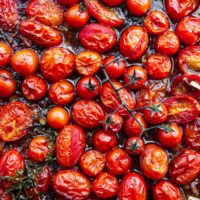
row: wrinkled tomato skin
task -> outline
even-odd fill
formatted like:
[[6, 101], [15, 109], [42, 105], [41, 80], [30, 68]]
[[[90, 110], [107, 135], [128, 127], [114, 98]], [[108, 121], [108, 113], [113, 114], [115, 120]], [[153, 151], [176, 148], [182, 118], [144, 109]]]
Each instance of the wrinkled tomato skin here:
[[72, 170], [62, 170], [64, 171], [60, 171], [54, 176], [53, 183], [53, 187], [54, 191], [62, 196], [67, 199], [80, 200], [86, 200], [88, 197], [91, 191], [91, 188], [89, 179], [80, 173], [80, 172]]
[[59, 0], [57, 1], [66, 6], [72, 6], [74, 4], [79, 2], [79, 0]]
[[60, 131], [56, 139], [55, 150], [57, 160], [58, 164], [64, 167], [71, 167], [75, 165], [78, 161], [83, 153], [86, 143], [85, 138], [85, 134], [81, 128], [79, 126], [75, 125], [67, 125]]
[[105, 113], [101, 106], [96, 102], [95, 101], [87, 100], [79, 100], [73, 105], [72, 112], [72, 118], [73, 118], [75, 122], [84, 127], [89, 128], [97, 128], [105, 118]]
[[31, 19], [27, 19], [29, 20], [25, 20], [21, 21], [19, 28], [20, 33], [26, 37], [31, 40], [35, 43], [45, 47], [50, 47], [59, 45], [62, 41], [62, 35], [56, 30], [49, 26], [43, 24], [39, 22], [35, 21]]
[[127, 139], [125, 143], [125, 148], [128, 153], [132, 155], [140, 155], [144, 150], [144, 143], [142, 139], [138, 137], [131, 137]]
[[149, 144], [145, 146], [144, 150], [140, 156], [140, 167], [144, 175], [152, 180], [159, 180], [163, 178], [166, 174], [168, 170], [168, 156], [165, 150], [162, 149], [162, 148], [155, 144]]
[[113, 7], [121, 5], [123, 2], [123, 0], [116, 0], [112, 1], [108, 0], [102, 0], [103, 2], [104, 3], [109, 6]]
[[170, 168], [169, 172], [171, 180], [175, 183], [179, 185], [186, 185], [188, 184], [198, 176], [200, 172], [200, 156], [199, 152], [189, 149], [182, 149], [181, 153], [172, 160], [170, 164]]
[[92, 187], [92, 190], [94, 194], [98, 197], [102, 199], [106, 199], [111, 198], [117, 195], [118, 190], [119, 188], [119, 184], [117, 179], [112, 175], [106, 172], [103, 172], [97, 176], [94, 180]]
[[154, 200], [183, 200], [185, 199], [181, 191], [177, 186], [170, 182], [166, 180], [163, 180], [159, 182], [155, 185], [154, 184], [153, 190], [153, 194]]
[[115, 46], [117, 41], [117, 37], [115, 31], [111, 28], [107, 26], [102, 25], [97, 23], [92, 23], [88, 25], [87, 25], [80, 31], [79, 36], [79, 40], [82, 46], [87, 49], [96, 51], [100, 53], [105, 52], [110, 50]]
[[29, 131], [29, 129], [28, 127], [33, 125], [33, 119], [32, 112], [24, 103], [20, 102], [11, 102], [4, 106], [1, 112], [0, 113], [0, 139], [5, 142], [10, 142], [15, 141], [21, 138], [26, 135]]
[[145, 28], [144, 27], [136, 26], [131, 26], [124, 31], [120, 37], [119, 44], [120, 52], [121, 52], [123, 56], [127, 57], [131, 60], [135, 60], [140, 58], [145, 52], [148, 46], [149, 41], [149, 37], [147, 32]]
[[144, 179], [140, 174], [133, 172], [132, 173], [128, 173], [128, 174], [124, 176], [120, 185], [118, 197], [119, 197], [119, 200], [139, 200], [146, 200], [147, 196], [147, 187], [146, 183]]
[[0, 42], [0, 66], [2, 67], [6, 67], [9, 63], [12, 56], [12, 51], [9, 45], [5, 44], [7, 43]]

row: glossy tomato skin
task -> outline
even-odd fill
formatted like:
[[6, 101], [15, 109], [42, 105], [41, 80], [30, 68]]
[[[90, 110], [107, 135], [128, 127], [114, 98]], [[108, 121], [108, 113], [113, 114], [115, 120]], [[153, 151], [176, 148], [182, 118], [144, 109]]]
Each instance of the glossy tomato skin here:
[[87, 49], [99, 52], [99, 53], [108, 51], [112, 49], [116, 44], [117, 38], [115, 31], [111, 28], [107, 26], [96, 23], [92, 23], [88, 25], [87, 25], [80, 31], [79, 36], [79, 40], [82, 46]]
[[56, 155], [57, 160], [58, 164], [64, 167], [71, 167], [75, 165], [78, 161], [83, 153], [86, 143], [85, 138], [85, 134], [83, 131], [79, 126], [75, 125], [67, 125], [60, 131], [56, 139], [55, 149]]
[[120, 185], [118, 197], [119, 197], [119, 200], [123, 200], [125, 199], [130, 200], [134, 199], [135, 200], [146, 200], [147, 196], [147, 187], [146, 183], [144, 179], [140, 174], [133, 172], [131, 172], [124, 176]]
[[94, 128], [98, 127], [105, 118], [105, 113], [101, 106], [96, 102], [95, 101], [87, 100], [79, 100], [73, 105], [72, 112], [72, 118], [73, 118], [75, 122], [84, 127], [89, 128]]
[[97, 175], [104, 169], [105, 163], [105, 156], [101, 152], [94, 150], [90, 150], [86, 152], [82, 155], [82, 156], [80, 160], [80, 166], [84, 173], [91, 177], [93, 177]]
[[162, 199], [169, 200], [183, 200], [185, 199], [180, 189], [175, 185], [169, 181], [165, 180], [163, 180], [159, 182], [155, 185], [154, 184], [153, 190], [153, 194], [154, 200], [164, 200]]
[[170, 164], [170, 168], [169, 172], [171, 180], [175, 183], [179, 185], [184, 185], [188, 184], [198, 176], [200, 172], [200, 156], [199, 152], [189, 149], [182, 149], [179, 155], [174, 158], [171, 162]]
[[116, 0], [112, 1], [108, 0], [103, 0], [103, 4], [104, 3], [107, 5], [112, 7], [121, 5], [123, 2], [123, 0]]
[[57, 81], [69, 77], [73, 71], [75, 67], [75, 57], [73, 53], [69, 50], [61, 47], [56, 47], [58, 48], [53, 48], [49, 49], [43, 54], [41, 62], [41, 71], [43, 75], [47, 80], [52, 81]]
[[121, 52], [123, 56], [127, 57], [131, 60], [135, 60], [140, 58], [145, 52], [148, 46], [149, 41], [149, 37], [147, 32], [145, 28], [144, 27], [136, 26], [131, 26], [124, 31], [120, 37], [119, 44], [120, 52]]
[[142, 139], [138, 137], [131, 137], [127, 139], [125, 143], [125, 148], [128, 153], [132, 155], [140, 155], [144, 150], [144, 143]]
[[66, 6], [73, 6], [71, 5], [75, 4], [79, 2], [79, 0], [59, 0], [60, 3]]
[[159, 146], [155, 144], [147, 144], [144, 149], [144, 150], [140, 156], [140, 166], [142, 171], [144, 175], [152, 180], [159, 180], [163, 178], [166, 174], [168, 170], [168, 156], [165, 150], [163, 149]]
[[112, 197], [116, 196], [119, 188], [119, 184], [118, 181], [115, 176], [112, 175], [106, 172], [102, 172], [95, 178], [93, 183], [92, 186], [92, 190], [95, 195], [99, 198], [104, 199], [112, 198]]
[[27, 106], [27, 105], [21, 102], [12, 102], [5, 105], [0, 113], [0, 139], [5, 142], [10, 142], [15, 141], [26, 135], [29, 131], [29, 129], [28, 127], [33, 125], [33, 116], [31, 111]]
[[72, 170], [62, 170], [64, 171], [60, 171], [54, 176], [53, 183], [53, 190], [57, 193], [64, 197], [64, 198], [76, 200], [83, 200], [87, 199], [91, 191], [91, 188], [89, 179], [80, 173], [80, 172]]
[[2, 67], [6, 67], [9, 63], [12, 55], [12, 51], [9, 45], [5, 44], [7, 43], [0, 42], [0, 66]]

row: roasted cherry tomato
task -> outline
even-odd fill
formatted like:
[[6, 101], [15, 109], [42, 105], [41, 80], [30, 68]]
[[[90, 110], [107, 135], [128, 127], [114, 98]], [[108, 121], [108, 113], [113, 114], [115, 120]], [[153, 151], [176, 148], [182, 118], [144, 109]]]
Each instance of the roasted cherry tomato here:
[[149, 37], [147, 32], [145, 28], [144, 27], [136, 26], [131, 26], [124, 31], [120, 37], [119, 44], [120, 51], [123, 55], [123, 56], [127, 57], [131, 60], [135, 60], [140, 58], [145, 52], [148, 46], [149, 41]]
[[125, 143], [125, 148], [129, 154], [133, 155], [137, 155], [141, 154], [144, 150], [144, 143], [142, 139], [138, 137], [131, 137], [127, 139]]
[[79, 0], [58, 0], [60, 3], [66, 6], [72, 6], [74, 4], [79, 2]]
[[64, 171], [60, 171], [54, 176], [53, 183], [53, 187], [54, 191], [64, 197], [64, 198], [76, 200], [84, 200], [88, 198], [91, 191], [90, 180], [79, 172], [72, 170], [62, 170]]
[[12, 54], [12, 52], [10, 46], [5, 43], [1, 42], [0, 43], [0, 65], [1, 67], [5, 67], [9, 64]]
[[10, 193], [7, 192], [0, 188], [0, 196], [1, 200], [14, 200], [14, 196]]
[[75, 165], [79, 160], [81, 156], [83, 153], [86, 143], [85, 138], [85, 134], [82, 129], [78, 126], [74, 125], [67, 125], [60, 131], [56, 139], [55, 148], [56, 156], [58, 164], [64, 167], [71, 167]]
[[106, 0], [102, 0], [104, 4], [105, 3], [107, 5], [112, 7], [121, 5], [123, 2], [123, 0], [112, 0], [114, 1]]
[[149, 144], [145, 146], [144, 150], [140, 156], [140, 167], [144, 175], [149, 178], [153, 180], [159, 180], [163, 178], [166, 174], [168, 170], [168, 156], [165, 150], [155, 144]]
[[98, 197], [102, 199], [108, 199], [113, 197], [117, 195], [118, 190], [119, 186], [118, 180], [112, 175], [106, 172], [103, 172], [97, 176], [94, 180], [93, 184], [92, 185], [92, 190], [94, 194]]

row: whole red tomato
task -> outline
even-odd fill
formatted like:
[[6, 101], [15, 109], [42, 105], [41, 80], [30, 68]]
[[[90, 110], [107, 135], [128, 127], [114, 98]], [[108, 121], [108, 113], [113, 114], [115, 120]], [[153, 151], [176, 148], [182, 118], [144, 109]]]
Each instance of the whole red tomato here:
[[104, 3], [109, 6], [113, 7], [114, 6], [118, 6], [122, 4], [123, 2], [123, 0], [114, 0], [112, 1], [108, 0], [102, 0], [103, 2]]
[[2, 67], [6, 67], [9, 63], [12, 55], [12, 51], [9, 45], [5, 44], [7, 43], [0, 42], [0, 66]]
[[128, 153], [132, 155], [137, 155], [141, 154], [144, 150], [144, 143], [142, 139], [138, 137], [131, 137], [127, 139], [125, 143], [125, 148]]

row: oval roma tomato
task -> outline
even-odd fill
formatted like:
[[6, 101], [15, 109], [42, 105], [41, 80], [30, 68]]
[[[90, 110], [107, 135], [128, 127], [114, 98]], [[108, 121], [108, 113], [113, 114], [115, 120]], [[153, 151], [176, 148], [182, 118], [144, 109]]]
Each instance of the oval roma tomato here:
[[74, 4], [79, 2], [79, 0], [59, 0], [57, 1], [66, 6], [72, 6]]
[[153, 194], [154, 200], [164, 200], [162, 199], [169, 200], [183, 200], [185, 199], [180, 189], [175, 185], [169, 181], [165, 180], [163, 180], [157, 183], [157, 184], [153, 186]]
[[123, 0], [112, 0], [114, 1], [106, 0], [102, 0], [104, 4], [105, 3], [107, 5], [112, 7], [121, 5], [123, 2]]
[[30, 2], [29, 3], [26, 8], [26, 12], [29, 17], [35, 17], [35, 19], [47, 25], [54, 26], [61, 25], [63, 21], [64, 10], [62, 6], [56, 2], [52, 0], [34, 0]]
[[56, 139], [55, 148], [56, 157], [58, 164], [64, 167], [71, 167], [75, 165], [79, 160], [81, 156], [83, 153], [86, 143], [85, 138], [85, 134], [81, 128], [79, 126], [75, 125], [67, 125], [60, 131]]
[[21, 102], [12, 102], [5, 105], [0, 113], [0, 139], [5, 142], [10, 142], [15, 141], [26, 135], [29, 131], [29, 127], [33, 125], [34, 120], [33, 119], [32, 111], [29, 109], [27, 105]]
[[123, 56], [127, 57], [131, 60], [135, 60], [140, 58], [145, 52], [147, 49], [149, 41], [149, 37], [147, 32], [145, 28], [144, 27], [136, 26], [131, 26], [124, 31], [120, 37], [119, 44], [120, 51], [123, 55]]
[[89, 12], [99, 23], [104, 24], [108, 26], [112, 26], [115, 27], [123, 25], [124, 21], [124, 16], [119, 16], [119, 13], [115, 12], [116, 11], [105, 6], [98, 0], [91, 0], [89, 1], [85, 0], [85, 2], [87, 5], [87, 7]]
[[12, 51], [9, 45], [5, 44], [7, 43], [0, 42], [0, 66], [2, 67], [6, 67], [9, 63], [12, 56]]
[[101, 106], [95, 101], [87, 100], [79, 100], [73, 105], [72, 110], [72, 116], [75, 122], [84, 127], [89, 128], [97, 128], [105, 118], [105, 113]]
[[141, 154], [144, 150], [144, 143], [142, 139], [138, 137], [131, 137], [127, 139], [125, 143], [125, 148], [128, 153], [132, 155], [137, 155]]
[[26, 37], [31, 40], [35, 43], [45, 47], [49, 47], [56, 46], [62, 43], [62, 37], [61, 33], [49, 26], [43, 24], [34, 20], [30, 19], [26, 20], [21, 21], [19, 28], [20, 33]]
[[119, 184], [117, 179], [112, 175], [106, 172], [101, 172], [94, 180], [92, 186], [92, 190], [95, 195], [99, 198], [104, 199], [108, 199], [113, 197], [117, 195], [119, 187]]
[[[118, 109], [117, 114], [122, 115], [120, 116], [125, 117], [129, 115], [129, 114], [126, 108], [122, 107], [119, 108], [119, 107], [122, 103], [117, 94], [109, 82], [105, 82], [107, 83], [104, 83], [100, 91], [100, 97], [102, 102], [106, 108], [109, 112], [113, 112], [117, 109]], [[112, 81], [113, 84], [115, 88], [119, 90], [118, 92], [121, 98], [124, 102], [128, 109], [133, 110], [134, 108], [134, 100], [132, 94], [125, 88], [123, 88], [123, 86], [120, 82], [116, 81]]]
[[192, 17], [186, 17], [182, 19], [179, 23], [176, 28], [176, 33], [183, 43], [187, 45], [194, 45], [199, 41], [200, 33], [200, 18], [190, 16]]
[[146, 200], [147, 198], [147, 187], [146, 183], [144, 179], [140, 174], [133, 172], [131, 172], [124, 176], [120, 185], [118, 197], [119, 197], [119, 200], [129, 199], [140, 200]]
[[171, 180], [177, 184], [182, 185], [186, 185], [188, 184], [198, 176], [200, 172], [200, 153], [199, 153], [196, 151], [189, 149], [182, 149], [182, 150], [178, 156], [177, 156], [171, 161], [170, 166], [170, 176]]
[[53, 187], [54, 191], [65, 198], [69, 199], [78, 200], [84, 200], [88, 198], [90, 194], [91, 190], [91, 187], [89, 179], [80, 173], [80, 172], [72, 170], [62, 170], [64, 171], [60, 171], [54, 176], [53, 183]]
[[197, 118], [200, 113], [200, 106], [198, 102], [193, 98], [189, 96], [183, 95], [179, 96], [173, 96], [167, 99], [164, 103], [167, 109], [168, 113], [168, 121], [173, 122], [180, 124], [184, 124], [189, 122]]
[[92, 50], [99, 52], [105, 52], [111, 50], [116, 44], [117, 40], [117, 36], [115, 31], [111, 28], [107, 26], [96, 23], [92, 23], [90, 24], [85, 26], [79, 33], [79, 40], [82, 46], [87, 49]]
[[166, 174], [168, 170], [168, 156], [165, 150], [163, 149], [159, 146], [155, 144], [147, 144], [144, 149], [144, 150], [140, 156], [140, 167], [144, 175], [152, 180], [158, 180], [163, 179]]
[[73, 71], [75, 67], [75, 57], [73, 53], [69, 50], [61, 47], [56, 47], [58, 48], [51, 48], [46, 51], [45, 52], [42, 57], [41, 62], [41, 71], [43, 75], [47, 80], [52, 81], [57, 81], [69, 77]]

